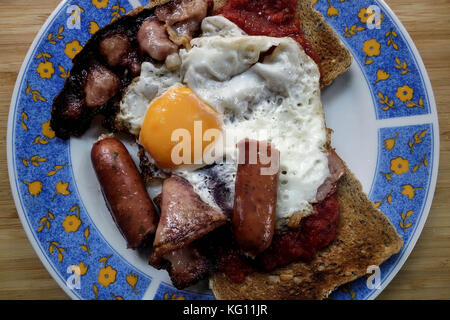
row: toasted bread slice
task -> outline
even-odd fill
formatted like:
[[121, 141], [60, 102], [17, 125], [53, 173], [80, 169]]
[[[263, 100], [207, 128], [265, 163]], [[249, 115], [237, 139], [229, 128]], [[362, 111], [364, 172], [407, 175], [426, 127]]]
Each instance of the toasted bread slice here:
[[245, 281], [241, 284], [232, 283], [224, 273], [217, 273], [210, 278], [210, 287], [217, 299], [322, 299], [327, 297], [336, 287], [360, 277], [366, 274], [368, 266], [380, 264], [401, 249], [403, 241], [385, 215], [377, 209], [362, 190], [361, 184], [353, 174], [347, 169], [340, 181], [337, 191], [340, 207], [340, 219], [336, 237], [328, 247], [319, 252], [311, 262], [296, 262], [268, 273], [255, 273], [246, 277]]
[[[340, 75], [347, 71], [352, 62], [352, 57], [349, 51], [344, 45], [332, 28], [325, 20], [321, 13], [314, 9], [315, 0], [298, 0], [298, 5], [297, 9], [303, 34], [306, 39], [309, 40], [314, 50], [320, 59], [321, 79], [321, 88], [329, 85]], [[214, 0], [214, 11], [226, 4], [227, 0]]]
[[328, 86], [340, 75], [347, 71], [352, 62], [352, 57], [349, 51], [344, 45], [338, 36], [331, 27], [325, 20], [321, 13], [314, 9], [313, 5], [315, 1], [311, 0], [298, 0], [298, 12], [302, 30], [305, 38], [311, 42], [313, 48], [319, 57], [321, 62], [320, 64], [321, 72], [321, 87]]

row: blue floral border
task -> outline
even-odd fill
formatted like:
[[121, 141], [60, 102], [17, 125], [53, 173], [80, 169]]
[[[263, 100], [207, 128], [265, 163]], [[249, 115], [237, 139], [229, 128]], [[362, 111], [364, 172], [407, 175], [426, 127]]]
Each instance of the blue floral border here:
[[[407, 41], [393, 20], [378, 1], [362, 0], [357, 2], [346, 0], [334, 0], [330, 1], [320, 0], [316, 2], [316, 9], [323, 14], [326, 20], [336, 31], [340, 35], [341, 39], [351, 51], [353, 56], [362, 69], [371, 90], [372, 98], [374, 103], [376, 118], [381, 119], [418, 115], [430, 113], [430, 104], [422, 76], [416, 59]], [[375, 7], [380, 9], [380, 21], [378, 25], [375, 19]], [[371, 30], [367, 23], [369, 18], [370, 23], [376, 27]], [[372, 13], [367, 9], [371, 6], [375, 6]]]

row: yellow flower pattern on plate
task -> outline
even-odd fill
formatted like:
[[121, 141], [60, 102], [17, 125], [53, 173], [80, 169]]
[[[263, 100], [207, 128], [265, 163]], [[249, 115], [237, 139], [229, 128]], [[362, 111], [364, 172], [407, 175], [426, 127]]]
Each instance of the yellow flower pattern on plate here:
[[34, 102], [39, 102], [37, 101], [45, 102], [47, 101], [45, 97], [44, 98], [38, 90], [36, 90], [32, 89], [29, 83], [27, 81], [27, 88], [26, 86], [25, 92], [27, 95], [30, 94], [32, 95], [32, 98]]
[[107, 266], [99, 270], [98, 280], [99, 283], [105, 287], [109, 286], [110, 284], [115, 282], [116, 278], [117, 271], [110, 266]]
[[96, 21], [90, 21], [89, 26], [89, 33], [92, 34], [96, 33], [100, 28]]
[[390, 171], [391, 172], [387, 173], [380, 172], [387, 180], [392, 181], [392, 175], [396, 174], [397, 175], [401, 175], [408, 172], [409, 170], [409, 162], [408, 160], [401, 157], [396, 157], [390, 161]]
[[55, 71], [52, 62], [51, 62], [46, 59], [50, 59], [52, 57], [49, 53], [41, 52], [36, 57], [36, 59], [41, 59], [44, 61], [41, 61], [36, 69], [37, 72], [42, 79], [50, 79], [54, 73]]
[[28, 187], [28, 190], [29, 194], [36, 197], [37, 196], [41, 193], [43, 185], [41, 181], [35, 181], [31, 182], [23, 181]]
[[57, 254], [57, 258], [59, 262], [63, 262], [64, 258], [64, 254], [66, 251], [66, 249], [60, 245], [61, 244], [57, 241], [48, 241], [49, 249], [48, 249], [50, 254], [53, 254], [55, 251]]
[[380, 207], [384, 202], [388, 202], [386, 203], [390, 204], [392, 203], [392, 194], [393, 190], [391, 190], [382, 200], [374, 203], [376, 207]]
[[330, 0], [328, 0], [328, 3], [329, 7], [327, 11], [327, 16], [330, 17], [334, 17], [339, 15], [339, 12], [337, 8], [333, 6]]
[[103, 263], [103, 268], [100, 269], [99, 272], [97, 279], [98, 282], [105, 287], [107, 287], [116, 281], [116, 278], [117, 272], [114, 268], [109, 265], [107, 265], [108, 260], [112, 257], [110, 256], [106, 256], [108, 257], [103, 257], [98, 260], [98, 261]]
[[81, 51], [83, 47], [81, 45], [78, 40], [76, 40], [66, 43], [64, 53], [71, 59], [72, 59]]
[[408, 69], [408, 65], [406, 61], [401, 62], [401, 60], [397, 57], [394, 59], [396, 63], [395, 66], [396, 69], [402, 70], [401, 73], [402, 75], [406, 75], [408, 73], [412, 72], [412, 70]]
[[380, 55], [381, 51], [380, 52], [381, 44], [375, 39], [371, 39], [366, 41], [365, 41], [363, 45], [363, 49], [362, 49], [365, 54], [365, 56], [364, 61], [365, 65], [369, 65], [373, 63], [374, 61], [373, 59], [369, 59], [369, 57], [375, 57]]
[[391, 160], [391, 168], [390, 166], [391, 171], [398, 175], [400, 175], [405, 173], [409, 171], [409, 161], [401, 157], [397, 157], [397, 158]]
[[69, 195], [70, 193], [69, 189], [68, 191], [69, 183], [70, 182], [66, 182], [58, 181], [55, 187], [56, 191], [53, 196], [52, 198], [52, 202], [53, 201], [55, 197], [59, 194], [65, 196]]
[[396, 94], [396, 96], [400, 101], [405, 102], [410, 100], [413, 98], [413, 94], [414, 92], [412, 88], [407, 85], [405, 85], [401, 87], [398, 87]]
[[168, 292], [167, 291], [164, 295], [164, 300], [185, 300], [185, 297], [183, 296], [181, 296], [175, 293], [171, 294]]
[[395, 31], [391, 29], [391, 30], [386, 33], [385, 36], [387, 38], [388, 38], [387, 42], [387, 46], [391, 46], [396, 50], [400, 49], [399, 48], [398, 44], [395, 42], [395, 38], [399, 37], [398, 36], [398, 35]]
[[409, 185], [403, 185], [402, 188], [401, 194], [402, 194], [408, 197], [409, 200], [413, 199], [415, 196], [415, 191], [417, 190], [421, 190], [424, 188], [420, 187], [412, 187], [414, 186], [407, 184]]
[[413, 224], [412, 222], [408, 222], [407, 219], [413, 214], [413, 210], [409, 210], [409, 211], [401, 213], [401, 220], [399, 223], [399, 225], [403, 231], [404, 233], [406, 229], [410, 228]]
[[399, 133], [397, 132], [394, 138], [387, 139], [384, 141], [385, 147], [388, 151], [392, 150], [395, 146], [396, 141], [399, 135]]
[[135, 288], [138, 281], [138, 276], [130, 273], [131, 274], [127, 274], [126, 279], [126, 281], [128, 284], [132, 289], [135, 294], [138, 295], [138, 293]]
[[383, 69], [379, 69], [377, 72], [377, 79], [375, 83], [377, 83], [381, 81], [388, 80], [390, 78], [390, 74], [384, 70]]
[[59, 40], [64, 39], [64, 35], [63, 37], [62, 33], [64, 30], [64, 26], [60, 26], [58, 29], [57, 33], [53, 35], [53, 33], [49, 33], [47, 37], [47, 41], [52, 44], [56, 44], [58, 39]]
[[39, 220], [40, 225], [39, 226], [37, 230], [37, 232], [41, 232], [44, 228], [45, 227], [49, 230], [51, 226], [51, 221], [55, 219], [55, 217], [53, 213], [48, 210], [47, 211], [46, 215]]
[[106, 8], [107, 8], [109, 0], [92, 0], [92, 4], [97, 8], [99, 9]]
[[384, 19], [384, 16], [382, 12], [380, 12], [379, 22], [375, 21], [375, 11], [374, 11], [369, 8], [361, 8], [357, 15], [361, 23], [367, 24], [368, 23], [374, 23], [375, 25], [375, 27], [380, 27]]
[[62, 221], [62, 225], [66, 233], [74, 232], [78, 231], [79, 227], [80, 227], [81, 223], [80, 217], [77, 215], [67, 215], [63, 222]]

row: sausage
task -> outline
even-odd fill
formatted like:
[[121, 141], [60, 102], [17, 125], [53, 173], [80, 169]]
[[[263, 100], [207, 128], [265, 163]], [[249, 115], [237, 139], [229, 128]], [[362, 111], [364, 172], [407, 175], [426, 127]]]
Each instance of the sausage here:
[[178, 46], [171, 41], [170, 41], [167, 33], [163, 25], [158, 21], [154, 19], [149, 19], [144, 22], [140, 28], [137, 34], [137, 38], [141, 51], [147, 53], [151, 57], [156, 60], [160, 61], [164, 61], [167, 56], [177, 51]]
[[67, 101], [65, 107], [62, 112], [62, 115], [64, 119], [77, 119], [82, 116], [83, 110], [83, 106], [82, 101], [77, 99], [75, 99]]
[[143, 181], [134, 162], [123, 144], [118, 140], [114, 138], [105, 138], [94, 143], [91, 152], [91, 160], [98, 179], [99, 180], [106, 203], [118, 227], [127, 241], [128, 247], [134, 249], [140, 247], [155, 233], [158, 221], [158, 217], [152, 202], [147, 192]]
[[113, 67], [120, 65], [126, 64], [125, 58], [130, 50], [131, 45], [129, 40], [126, 35], [118, 34], [112, 34], [100, 40], [99, 47], [100, 53], [103, 55], [109, 65]]
[[109, 66], [114, 67], [120, 66], [123, 67], [128, 67], [134, 77], [140, 74], [140, 62], [138, 58], [137, 52], [132, 47], [130, 40], [126, 35], [118, 33], [114, 33], [116, 34], [111, 34], [102, 39], [99, 44], [99, 50]]
[[[252, 257], [265, 250], [271, 243], [274, 231], [274, 227], [276, 212], [277, 197], [279, 170], [279, 151], [268, 143], [263, 144], [258, 141], [245, 139], [237, 143], [240, 159], [237, 170], [235, 186], [235, 195], [232, 220], [234, 236], [238, 245], [245, 255]], [[264, 151], [272, 160], [271, 162], [262, 161], [261, 151], [267, 146], [267, 153]], [[257, 145], [254, 150], [258, 150], [254, 163], [252, 163], [251, 144]], [[270, 174], [265, 173], [262, 169], [272, 167], [276, 169]], [[245, 152], [245, 157], [241, 157], [243, 152]]]
[[103, 66], [99, 65], [93, 65], [88, 73], [86, 82], [84, 87], [85, 99], [86, 107], [93, 108], [101, 106], [108, 102], [119, 90], [121, 85], [119, 77], [111, 71]]

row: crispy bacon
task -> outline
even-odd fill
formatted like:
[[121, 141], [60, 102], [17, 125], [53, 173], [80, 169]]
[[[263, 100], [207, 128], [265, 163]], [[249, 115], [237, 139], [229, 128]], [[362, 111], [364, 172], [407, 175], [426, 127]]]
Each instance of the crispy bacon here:
[[141, 63], [136, 49], [132, 47], [129, 37], [125, 34], [118, 33], [114, 33], [104, 37], [99, 43], [99, 52], [104, 58], [107, 64], [112, 67], [123, 67], [128, 68], [133, 76], [138, 76], [140, 73]]
[[[52, 110], [51, 126], [58, 138], [67, 139], [71, 136], [80, 136], [88, 129], [93, 118], [98, 114], [105, 116], [103, 126], [110, 130], [120, 130], [126, 128], [117, 128], [114, 119], [124, 90], [135, 77], [140, 74], [141, 64], [145, 61], [153, 62], [165, 60], [168, 55], [173, 54], [176, 50], [177, 46], [168, 39], [165, 21], [158, 22], [155, 12], [156, 8], [144, 8], [123, 16], [96, 32], [73, 59], [73, 66], [63, 88], [53, 101]], [[184, 5], [191, 6], [191, 1], [183, 0], [173, 0], [157, 8], [161, 12], [166, 12], [165, 18], [169, 19], [170, 13], [176, 8], [178, 13], [184, 13], [184, 16], [172, 17], [171, 21], [175, 23], [171, 28], [180, 32], [186, 32], [193, 35], [199, 30], [200, 23], [199, 19], [203, 14], [203, 10], [196, 9], [200, 3], [209, 3], [206, 7], [210, 8], [211, 0], [191, 0], [198, 4], [190, 9], [179, 8]], [[177, 57], [173, 56], [167, 65], [171, 68], [178, 67]]]

